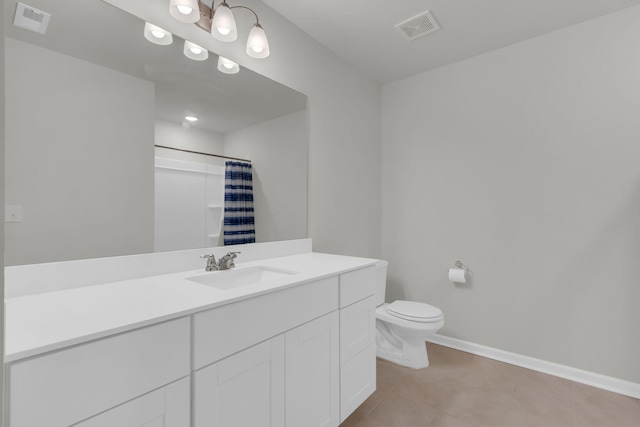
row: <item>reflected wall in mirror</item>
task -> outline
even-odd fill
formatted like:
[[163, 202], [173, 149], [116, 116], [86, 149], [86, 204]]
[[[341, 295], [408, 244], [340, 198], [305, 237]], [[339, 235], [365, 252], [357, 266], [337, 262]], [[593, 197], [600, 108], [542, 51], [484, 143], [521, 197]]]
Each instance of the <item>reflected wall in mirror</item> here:
[[[144, 22], [99, 0], [85, 0], [80, 8], [75, 0], [28, 0], [29, 5], [52, 14], [45, 36], [13, 26], [17, 0], [8, 0], [4, 3], [6, 87], [6, 205], [22, 206], [22, 222], [5, 223], [6, 266], [154, 252], [154, 157], [175, 161], [222, 164], [214, 157], [154, 147], [158, 145], [205, 153], [249, 159], [253, 164], [257, 242], [303, 238], [307, 236], [307, 172], [308, 140], [306, 96], [243, 68], [236, 74], [222, 74], [217, 69], [217, 55], [211, 52], [207, 61], [192, 61], [183, 54], [183, 41], [176, 37], [170, 46], [151, 45], [143, 36]], [[187, 128], [182, 122], [186, 114], [198, 115], [198, 123]], [[217, 240], [204, 235], [201, 247], [215, 246]], [[194, 242], [184, 247], [165, 247], [160, 249], [193, 249]]]

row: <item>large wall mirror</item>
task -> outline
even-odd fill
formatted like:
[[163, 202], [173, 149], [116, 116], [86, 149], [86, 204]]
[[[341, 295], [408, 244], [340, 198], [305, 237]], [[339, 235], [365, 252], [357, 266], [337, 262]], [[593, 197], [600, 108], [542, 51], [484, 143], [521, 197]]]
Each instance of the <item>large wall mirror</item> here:
[[[224, 158], [207, 154], [250, 160], [253, 166], [256, 233], [257, 243], [307, 237], [307, 162], [308, 155], [307, 96], [242, 67], [237, 74], [220, 73], [217, 68], [218, 56], [211, 51], [206, 61], [193, 61], [183, 54], [184, 41], [175, 36], [169, 46], [152, 44], [143, 37], [145, 22], [100, 0], [26, 0], [22, 2], [52, 15], [44, 36], [13, 25], [17, 0], [4, 1], [6, 89], [6, 205], [17, 207], [18, 221], [5, 223], [6, 266], [216, 246], [220, 241], [216, 236], [204, 233], [201, 240], [158, 246], [156, 224], [158, 167], [168, 170], [190, 169], [182, 165], [224, 166]], [[177, 190], [175, 199], [162, 194], [164, 206], [187, 206]], [[199, 119], [194, 125], [183, 122], [186, 115], [194, 115]], [[203, 215], [208, 222], [213, 214], [205, 205]], [[176, 226], [175, 235], [184, 235]]]

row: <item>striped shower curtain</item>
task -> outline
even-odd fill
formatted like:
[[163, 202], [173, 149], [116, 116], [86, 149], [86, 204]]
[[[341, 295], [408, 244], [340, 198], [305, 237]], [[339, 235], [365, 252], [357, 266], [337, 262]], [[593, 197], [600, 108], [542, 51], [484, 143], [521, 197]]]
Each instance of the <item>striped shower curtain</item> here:
[[227, 161], [225, 173], [224, 216], [223, 230], [224, 240], [224, 245], [231, 245], [249, 243], [255, 243], [255, 229], [253, 199], [252, 166], [250, 163], [231, 161]]

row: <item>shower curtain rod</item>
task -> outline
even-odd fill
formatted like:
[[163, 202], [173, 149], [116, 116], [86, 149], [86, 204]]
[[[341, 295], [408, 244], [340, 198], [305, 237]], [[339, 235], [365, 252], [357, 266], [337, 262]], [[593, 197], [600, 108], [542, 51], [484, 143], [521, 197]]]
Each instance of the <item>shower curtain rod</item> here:
[[216, 157], [226, 159], [242, 161], [246, 162], [251, 163], [251, 160], [239, 158], [220, 155], [207, 153], [188, 150], [176, 148], [165, 146], [159, 145], [155, 145], [155, 147], [173, 150], [185, 152], [190, 153], [203, 155]]

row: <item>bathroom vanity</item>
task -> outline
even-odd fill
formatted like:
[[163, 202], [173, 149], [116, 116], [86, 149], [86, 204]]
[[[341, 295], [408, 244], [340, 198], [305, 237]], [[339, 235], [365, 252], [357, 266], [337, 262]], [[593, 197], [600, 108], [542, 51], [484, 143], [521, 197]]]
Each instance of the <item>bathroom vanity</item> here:
[[[374, 314], [375, 260], [307, 252], [244, 262], [239, 256], [235, 270], [222, 271], [187, 270], [6, 298], [7, 321], [5, 366], [7, 382], [6, 421], [7, 427], [76, 426], [86, 427], [285, 426], [337, 426], [375, 390], [375, 319]], [[42, 270], [35, 269], [22, 275], [36, 277]]]

